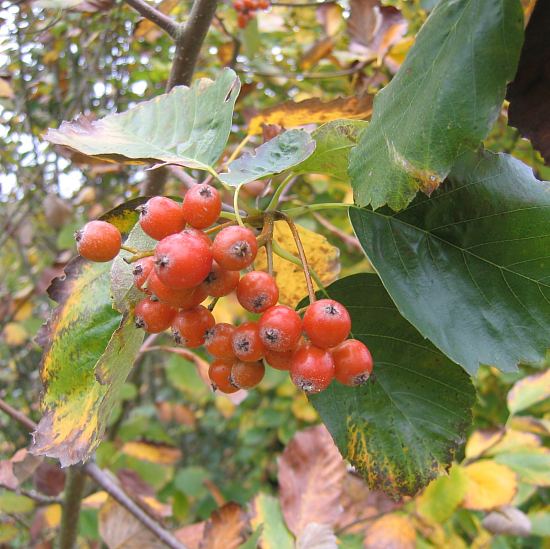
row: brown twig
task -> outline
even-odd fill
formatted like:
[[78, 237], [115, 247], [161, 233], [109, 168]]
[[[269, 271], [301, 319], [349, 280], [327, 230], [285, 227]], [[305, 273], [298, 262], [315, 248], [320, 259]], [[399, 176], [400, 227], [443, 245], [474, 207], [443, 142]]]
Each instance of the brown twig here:
[[350, 251], [355, 249], [362, 252], [362, 248], [357, 238], [353, 236], [348, 234], [334, 225], [324, 217], [317, 213], [313, 212], [313, 217], [324, 227], [338, 238], [343, 241]]
[[[165, 530], [162, 526], [143, 511], [122, 489], [109, 472], [101, 469], [93, 462], [89, 462], [81, 469], [91, 478], [105, 491], [114, 499], [128, 511], [142, 524], [154, 534], [169, 547], [172, 549], [188, 549], [185, 545], [178, 541], [169, 531]], [[35, 431], [38, 425], [29, 418], [5, 402], [4, 400], [0, 399], [0, 409], [13, 419], [22, 425], [29, 431]]]
[[178, 24], [174, 20], [143, 0], [125, 0], [126, 3], [133, 8], [144, 17], [156, 25], [170, 36], [175, 39], [178, 28]]
[[76, 546], [76, 542], [78, 535], [78, 525], [80, 513], [82, 497], [83, 497], [86, 480], [86, 475], [82, 466], [73, 466], [68, 469], [64, 491], [64, 500], [62, 512], [61, 524], [59, 532], [59, 549], [72, 549]]

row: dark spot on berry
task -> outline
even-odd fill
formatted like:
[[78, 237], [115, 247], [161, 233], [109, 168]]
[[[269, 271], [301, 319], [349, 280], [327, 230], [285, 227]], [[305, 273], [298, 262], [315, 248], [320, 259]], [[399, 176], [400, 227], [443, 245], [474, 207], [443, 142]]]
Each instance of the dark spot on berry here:
[[210, 344], [214, 337], [216, 332], [215, 328], [207, 329], [204, 335], [205, 344], [208, 345]]
[[150, 300], [154, 302], [159, 302], [160, 300], [156, 295], [152, 294], [150, 297]]
[[132, 273], [134, 276], [138, 276], [142, 274], [143, 273], [143, 269], [142, 265], [138, 264], [136, 265], [135, 265], [132, 271]]
[[231, 254], [239, 258], [244, 258], [250, 255], [251, 251], [248, 242], [244, 241], [238, 241], [232, 246], [231, 250]]
[[280, 334], [279, 330], [272, 328], [265, 328], [267, 329], [263, 329], [261, 334], [262, 338], [271, 343], [276, 343], [280, 338]]
[[240, 352], [248, 353], [250, 349], [250, 343], [249, 339], [244, 336], [235, 339], [234, 344], [235, 350], [239, 351]]
[[207, 276], [204, 282], [207, 284], [211, 284], [218, 280], [218, 276], [216, 272], [215, 271], [211, 271]]
[[365, 372], [365, 373], [357, 375], [352, 379], [352, 383], [354, 386], [358, 386], [362, 385], [367, 382], [370, 376], [368, 372]]
[[325, 313], [330, 316], [339, 316], [340, 312], [338, 310], [333, 304], [330, 304], [324, 307], [324, 309]]
[[255, 311], [259, 311], [265, 304], [267, 300], [267, 294], [263, 293], [258, 295], [252, 300], [252, 307]]
[[181, 335], [178, 330], [174, 329], [173, 328], [172, 332], [174, 339], [174, 340], [176, 343], [177, 344], [183, 344], [183, 339], [181, 336]]
[[147, 214], [147, 206], [144, 204], [137, 207], [136, 206], [136, 210], [139, 214], [140, 218], [146, 216]]
[[164, 256], [161, 256], [155, 260], [155, 264], [160, 267], [166, 267], [169, 263], [169, 257], [166, 255], [162, 255]]
[[230, 374], [229, 379], [229, 384], [238, 389], [240, 389], [239, 385], [235, 383], [234, 379], [232, 374]]
[[313, 382], [304, 378], [301, 376], [296, 376], [293, 380], [298, 387], [299, 388], [303, 391], [307, 393], [309, 393], [316, 392], [316, 388]]
[[207, 185], [203, 185], [199, 191], [200, 196], [204, 198], [209, 198], [213, 195], [212, 194], [210, 187]]
[[145, 323], [142, 317], [136, 317], [135, 320], [135, 324], [136, 328], [145, 328]]
[[214, 393], [215, 392], [219, 389], [218, 388], [214, 383], [211, 383], [211, 387]]
[[76, 240], [77, 244], [82, 239], [83, 233], [83, 231], [81, 230], [79, 230], [74, 233], [75, 242]]

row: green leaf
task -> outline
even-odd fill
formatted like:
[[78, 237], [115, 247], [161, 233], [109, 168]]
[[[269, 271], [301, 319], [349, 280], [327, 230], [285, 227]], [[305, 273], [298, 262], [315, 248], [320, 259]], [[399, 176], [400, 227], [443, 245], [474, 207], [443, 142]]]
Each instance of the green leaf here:
[[27, 513], [33, 511], [35, 507], [34, 501], [26, 496], [7, 491], [0, 491], [0, 511], [12, 514]]
[[[113, 307], [118, 311], [122, 313], [126, 312], [129, 308], [143, 298], [143, 294], [134, 286], [133, 265], [127, 263], [123, 260], [133, 255], [123, 249], [113, 261], [111, 271], [111, 294], [113, 302]], [[126, 246], [142, 251], [154, 249], [156, 245], [156, 241], [144, 233], [139, 223], [136, 223], [129, 235], [125, 243]], [[146, 202], [145, 197], [140, 202]]]
[[510, 156], [482, 152], [463, 155], [446, 182], [430, 199], [421, 196], [405, 210], [397, 214], [390, 211], [351, 210], [350, 217], [359, 240], [402, 314], [451, 359], [474, 374], [480, 364], [493, 365], [504, 371], [513, 371], [519, 362], [531, 363], [543, 359], [550, 342], [550, 255], [550, 184], [536, 180], [531, 169]]
[[545, 537], [550, 536], [550, 506], [546, 506], [545, 508], [535, 511], [528, 512], [528, 517], [531, 522], [533, 535]]
[[342, 119], [332, 121], [322, 125], [311, 134], [316, 143], [315, 151], [308, 159], [293, 168], [294, 173], [317, 173], [329, 175], [342, 181], [349, 182], [347, 170], [351, 149], [357, 144], [362, 131], [367, 127], [368, 122], [360, 120], [346, 120]]
[[550, 487], [550, 450], [547, 448], [530, 448], [525, 451], [515, 451], [496, 455], [493, 459], [500, 464], [506, 465], [516, 472], [524, 483], [539, 486]]
[[303, 161], [311, 155], [315, 148], [315, 142], [308, 133], [302, 130], [290, 130], [280, 134], [256, 149], [254, 155], [246, 153], [229, 164], [227, 173], [220, 174], [220, 180], [231, 186], [237, 186], [272, 175], [280, 173]]
[[464, 443], [465, 430], [471, 424], [471, 409], [475, 395], [469, 376], [421, 336], [400, 314], [375, 274], [361, 274], [344, 278], [328, 287], [328, 294], [348, 307], [351, 316], [354, 336], [368, 345], [373, 355], [375, 366], [371, 380], [363, 386], [356, 388], [346, 387], [335, 382], [325, 391], [310, 398], [341, 452], [363, 475], [372, 489], [380, 489], [393, 496], [413, 495], [450, 466], [454, 456]]
[[526, 377], [516, 383], [508, 394], [507, 398], [508, 408], [511, 414], [516, 414], [531, 407], [536, 404], [544, 401], [550, 398], [550, 369], [545, 371]]
[[498, 115], [504, 98], [506, 83], [514, 77], [523, 37], [523, 18], [520, 2], [516, 0], [457, 0], [440, 1], [418, 34], [415, 44], [395, 77], [375, 98], [372, 121], [361, 137], [360, 143], [351, 153], [349, 171], [354, 190], [356, 203], [361, 206], [371, 205], [375, 209], [387, 203], [394, 211], [404, 208], [420, 189], [429, 195], [446, 177], [459, 154], [466, 149], [477, 148], [479, 141], [485, 137]]
[[260, 493], [254, 499], [253, 504], [254, 516], [252, 520], [252, 526], [256, 529], [262, 527], [260, 539], [262, 549], [292, 549], [295, 547], [294, 538], [286, 526], [278, 499], [268, 494]]
[[46, 141], [70, 148], [86, 155], [119, 162], [134, 163], [167, 163], [202, 169], [210, 169], [217, 161], [225, 148], [231, 127], [234, 105], [240, 89], [240, 82], [233, 70], [225, 69], [215, 81], [200, 78], [190, 87], [178, 86], [168, 93], [160, 95], [149, 101], [145, 101], [122, 113], [109, 115], [96, 121], [81, 115], [72, 122], [63, 122], [58, 130], [50, 129], [45, 136]]
[[[66, 466], [87, 459], [100, 442], [109, 416], [143, 339], [143, 332], [134, 328], [132, 314], [121, 315], [112, 308], [110, 292], [110, 263], [91, 263], [79, 257], [69, 263], [65, 270], [66, 278], [56, 279], [49, 290], [49, 296], [60, 304], [39, 336], [39, 341], [45, 346], [41, 368], [41, 378], [45, 388], [42, 403], [44, 413], [34, 434], [32, 453], [58, 458]], [[129, 202], [101, 217], [117, 226], [125, 237], [137, 221], [136, 207], [140, 200]]]

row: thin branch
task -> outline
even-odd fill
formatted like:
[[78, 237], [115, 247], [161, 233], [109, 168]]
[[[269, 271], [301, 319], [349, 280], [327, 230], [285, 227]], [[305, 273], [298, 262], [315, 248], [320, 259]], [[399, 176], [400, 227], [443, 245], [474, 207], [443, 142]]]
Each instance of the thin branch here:
[[363, 249], [358, 239], [353, 236], [348, 234], [334, 225], [328, 220], [320, 214], [313, 212], [313, 217], [324, 227], [338, 238], [343, 241], [350, 251], [355, 250], [363, 252]]
[[[122, 489], [110, 473], [101, 469], [93, 462], [89, 462], [83, 466], [83, 471], [121, 505], [127, 510], [142, 524], [154, 534], [169, 547], [172, 549], [187, 549], [189, 548], [177, 540], [169, 531], [165, 530], [162, 526], [143, 511]], [[31, 432], [37, 429], [37, 424], [0, 398], [0, 409]]]
[[289, 2], [270, 2], [271, 7], [283, 7], [302, 8], [306, 8], [317, 7], [325, 5], [337, 4], [337, 0], [326, 0], [319, 2], [299, 2], [295, 3]]
[[73, 549], [76, 545], [79, 530], [78, 525], [82, 498], [84, 494], [84, 490], [86, 481], [86, 474], [81, 466], [73, 466], [68, 469], [65, 486], [63, 508], [59, 538], [59, 549]]
[[166, 32], [170, 36], [175, 39], [176, 37], [179, 25], [174, 20], [143, 0], [125, 0], [126, 3], [133, 8], [140, 14]]
[[18, 486], [12, 489], [10, 486], [2, 485], [2, 489], [5, 489], [13, 492], [19, 495], [25, 496], [35, 501], [37, 504], [42, 505], [59, 504], [64, 503], [62, 499], [58, 497], [48, 496], [42, 494], [34, 490], [25, 489]]

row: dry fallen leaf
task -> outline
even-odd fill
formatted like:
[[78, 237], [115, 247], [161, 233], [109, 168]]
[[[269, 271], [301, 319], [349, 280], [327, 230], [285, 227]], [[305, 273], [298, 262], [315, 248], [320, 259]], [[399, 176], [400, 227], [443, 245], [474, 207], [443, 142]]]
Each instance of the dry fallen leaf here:
[[296, 536], [300, 536], [310, 522], [333, 526], [342, 512], [340, 501], [346, 470], [346, 466], [328, 431], [322, 424], [297, 433], [288, 444], [279, 461], [278, 479], [280, 488], [280, 498], [282, 510], [287, 526]]
[[364, 549], [415, 549], [416, 545], [416, 531], [412, 523], [409, 518], [403, 515], [395, 514], [390, 514], [382, 517], [373, 522], [368, 529], [364, 542]]
[[202, 521], [202, 522], [189, 525], [179, 529], [174, 532], [174, 536], [181, 542], [189, 549], [199, 549], [202, 540], [204, 536], [204, 530], [206, 525], [206, 521]]
[[325, 524], [319, 524], [311, 521], [297, 538], [296, 543], [296, 549], [337, 549], [338, 547], [337, 539], [331, 527]]
[[14, 92], [10, 84], [7, 79], [1, 78], [0, 79], [0, 98], [6, 98], [10, 99], [14, 97]]
[[207, 522], [204, 531], [204, 537], [200, 545], [200, 549], [237, 549], [250, 536], [250, 520], [247, 514], [242, 507], [235, 503], [228, 503], [213, 513]]
[[257, 113], [249, 120], [248, 134], [262, 134], [262, 124], [276, 124], [286, 129], [312, 123], [319, 124], [342, 118], [347, 119], [368, 119], [372, 112], [372, 96], [368, 95], [361, 96], [343, 97], [330, 101], [324, 102], [317, 98], [306, 99], [299, 102], [287, 101], [275, 106], [263, 110]]

